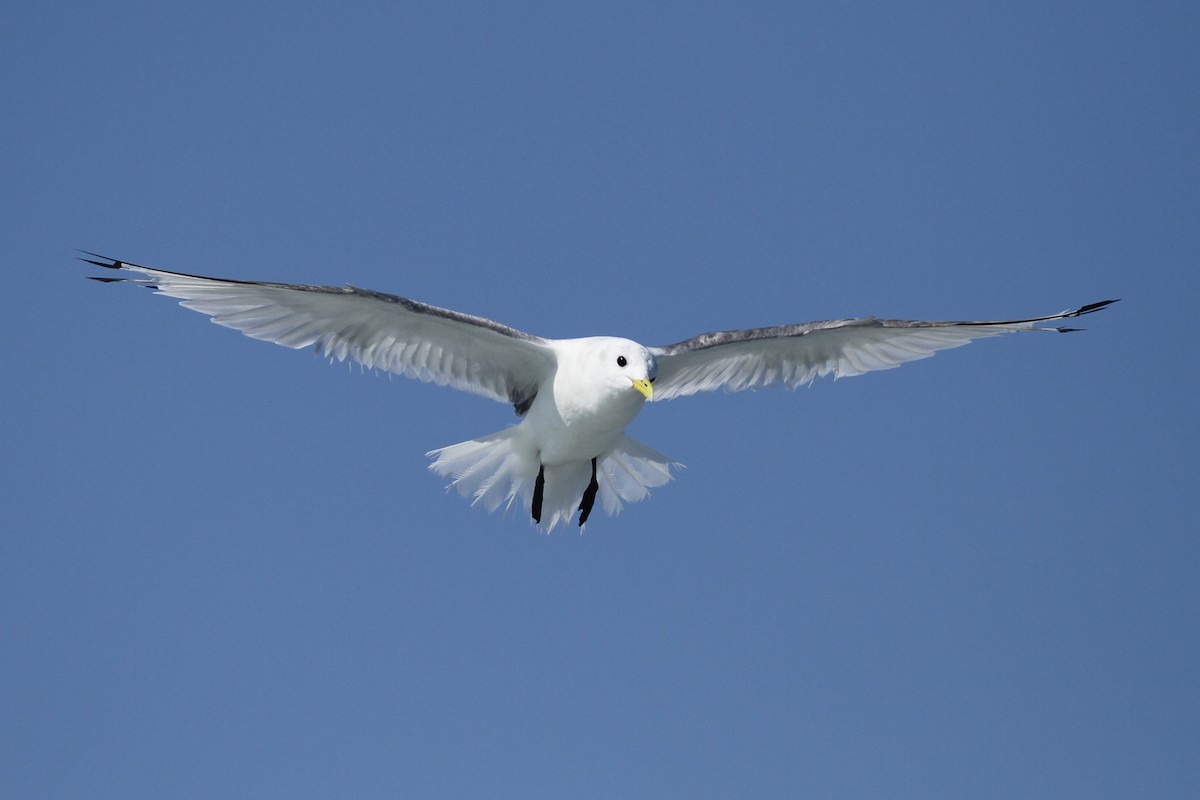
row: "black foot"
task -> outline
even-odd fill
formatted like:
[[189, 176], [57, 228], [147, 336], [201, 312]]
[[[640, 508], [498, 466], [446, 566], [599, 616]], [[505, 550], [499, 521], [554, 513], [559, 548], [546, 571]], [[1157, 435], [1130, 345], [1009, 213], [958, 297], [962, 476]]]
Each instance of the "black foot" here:
[[532, 502], [532, 517], [535, 523], [540, 523], [541, 517], [545, 482], [544, 469], [544, 465], [541, 465], [535, 483], [534, 492]]
[[579, 508], [580, 512], [579, 525], [581, 528], [587, 520], [593, 507], [598, 490], [597, 471], [597, 458], [591, 459], [592, 470], [592, 474], [590, 482], [583, 495], [581, 504]]

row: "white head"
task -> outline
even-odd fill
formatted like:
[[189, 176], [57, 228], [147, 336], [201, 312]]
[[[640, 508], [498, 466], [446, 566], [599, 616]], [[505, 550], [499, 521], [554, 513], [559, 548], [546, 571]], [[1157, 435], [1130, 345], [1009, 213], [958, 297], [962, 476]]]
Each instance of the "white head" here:
[[602, 386], [612, 394], [623, 395], [630, 393], [639, 393], [646, 401], [653, 398], [653, 382], [657, 374], [657, 364], [653, 356], [645, 347], [631, 340], [612, 337], [593, 337], [574, 341], [579, 345], [577, 364], [587, 373], [586, 381]]

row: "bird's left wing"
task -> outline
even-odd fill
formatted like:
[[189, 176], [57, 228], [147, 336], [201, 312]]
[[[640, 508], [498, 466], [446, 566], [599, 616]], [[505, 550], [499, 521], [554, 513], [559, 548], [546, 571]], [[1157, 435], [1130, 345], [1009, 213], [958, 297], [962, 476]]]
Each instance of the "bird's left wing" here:
[[214, 323], [241, 331], [248, 336], [296, 349], [313, 345], [318, 353], [341, 361], [350, 358], [366, 366], [469, 392], [514, 405], [521, 414], [527, 409], [544, 377], [553, 371], [554, 355], [547, 341], [490, 320], [425, 304], [402, 297], [351, 287], [332, 287], [219, 279], [154, 269], [86, 252], [100, 260], [82, 259], [88, 263], [145, 277], [96, 277], [101, 282], [130, 281], [155, 289], [157, 293], [181, 299], [181, 305], [211, 316]]
[[932, 356], [936, 351], [961, 346], [974, 340], [1017, 331], [1033, 330], [1071, 332], [1073, 328], [1037, 327], [1038, 323], [1077, 317], [1100, 310], [1116, 300], [1106, 300], [1050, 316], [1008, 321], [921, 321], [868, 318], [815, 322], [787, 326], [708, 333], [672, 345], [648, 348], [657, 360], [658, 372], [654, 387], [655, 400], [720, 389], [733, 392], [779, 384], [794, 388], [830, 374], [836, 377], [856, 376], [869, 371], [892, 368], [909, 361]]

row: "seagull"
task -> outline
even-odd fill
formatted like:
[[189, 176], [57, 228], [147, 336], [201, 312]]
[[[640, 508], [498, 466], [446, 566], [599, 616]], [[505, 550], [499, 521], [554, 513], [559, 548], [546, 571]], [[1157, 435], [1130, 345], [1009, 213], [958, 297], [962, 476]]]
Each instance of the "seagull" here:
[[823, 376], [848, 377], [893, 367], [980, 339], [1018, 331], [1071, 332], [1079, 329], [1038, 325], [1092, 314], [1118, 301], [1105, 300], [1047, 316], [1001, 321], [932, 321], [859, 318], [706, 333], [666, 346], [646, 346], [625, 338], [602, 336], [567, 339], [544, 339], [487, 319], [368, 289], [222, 279], [168, 271], [82, 251], [81, 261], [126, 274], [88, 277], [104, 283], [129, 282], [145, 286], [250, 337], [297, 349], [313, 346], [319, 355], [468, 392], [512, 405], [521, 422], [502, 431], [430, 451], [430, 469], [464, 497], [492, 512], [519, 506], [546, 533], [578, 514], [578, 526], [584, 527], [597, 501], [610, 516], [670, 481], [680, 464], [623, 434], [645, 403], [718, 390], [734, 392], [776, 385], [797, 388]]

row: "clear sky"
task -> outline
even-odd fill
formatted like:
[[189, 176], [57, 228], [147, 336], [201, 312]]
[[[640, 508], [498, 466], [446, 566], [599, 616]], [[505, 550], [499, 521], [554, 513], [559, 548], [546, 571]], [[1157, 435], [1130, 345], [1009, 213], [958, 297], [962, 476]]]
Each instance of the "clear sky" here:
[[[1200, 619], [1195, 308], [1200, 296], [1200, 14], [1195, 3], [65, 3], [16, 1], [0, 13], [0, 225], [7, 254], [0, 320], [9, 349], [0, 420], [0, 781], [5, 796], [27, 798], [1200, 797]], [[87, 282], [73, 247], [167, 268], [231, 277], [370, 287], [481, 315], [547, 337], [617, 334], [660, 345], [705, 331], [854, 316], [982, 320], [1049, 313], [1109, 297], [1125, 298], [1069, 336], [1021, 335], [978, 343], [897, 369], [799, 390], [700, 396], [648, 406], [628, 432], [688, 467], [647, 502], [546, 537], [521, 516], [489, 516], [444, 491], [423, 453], [510, 425], [511, 408], [441, 388], [370, 374], [244, 338], [144, 291]]]

